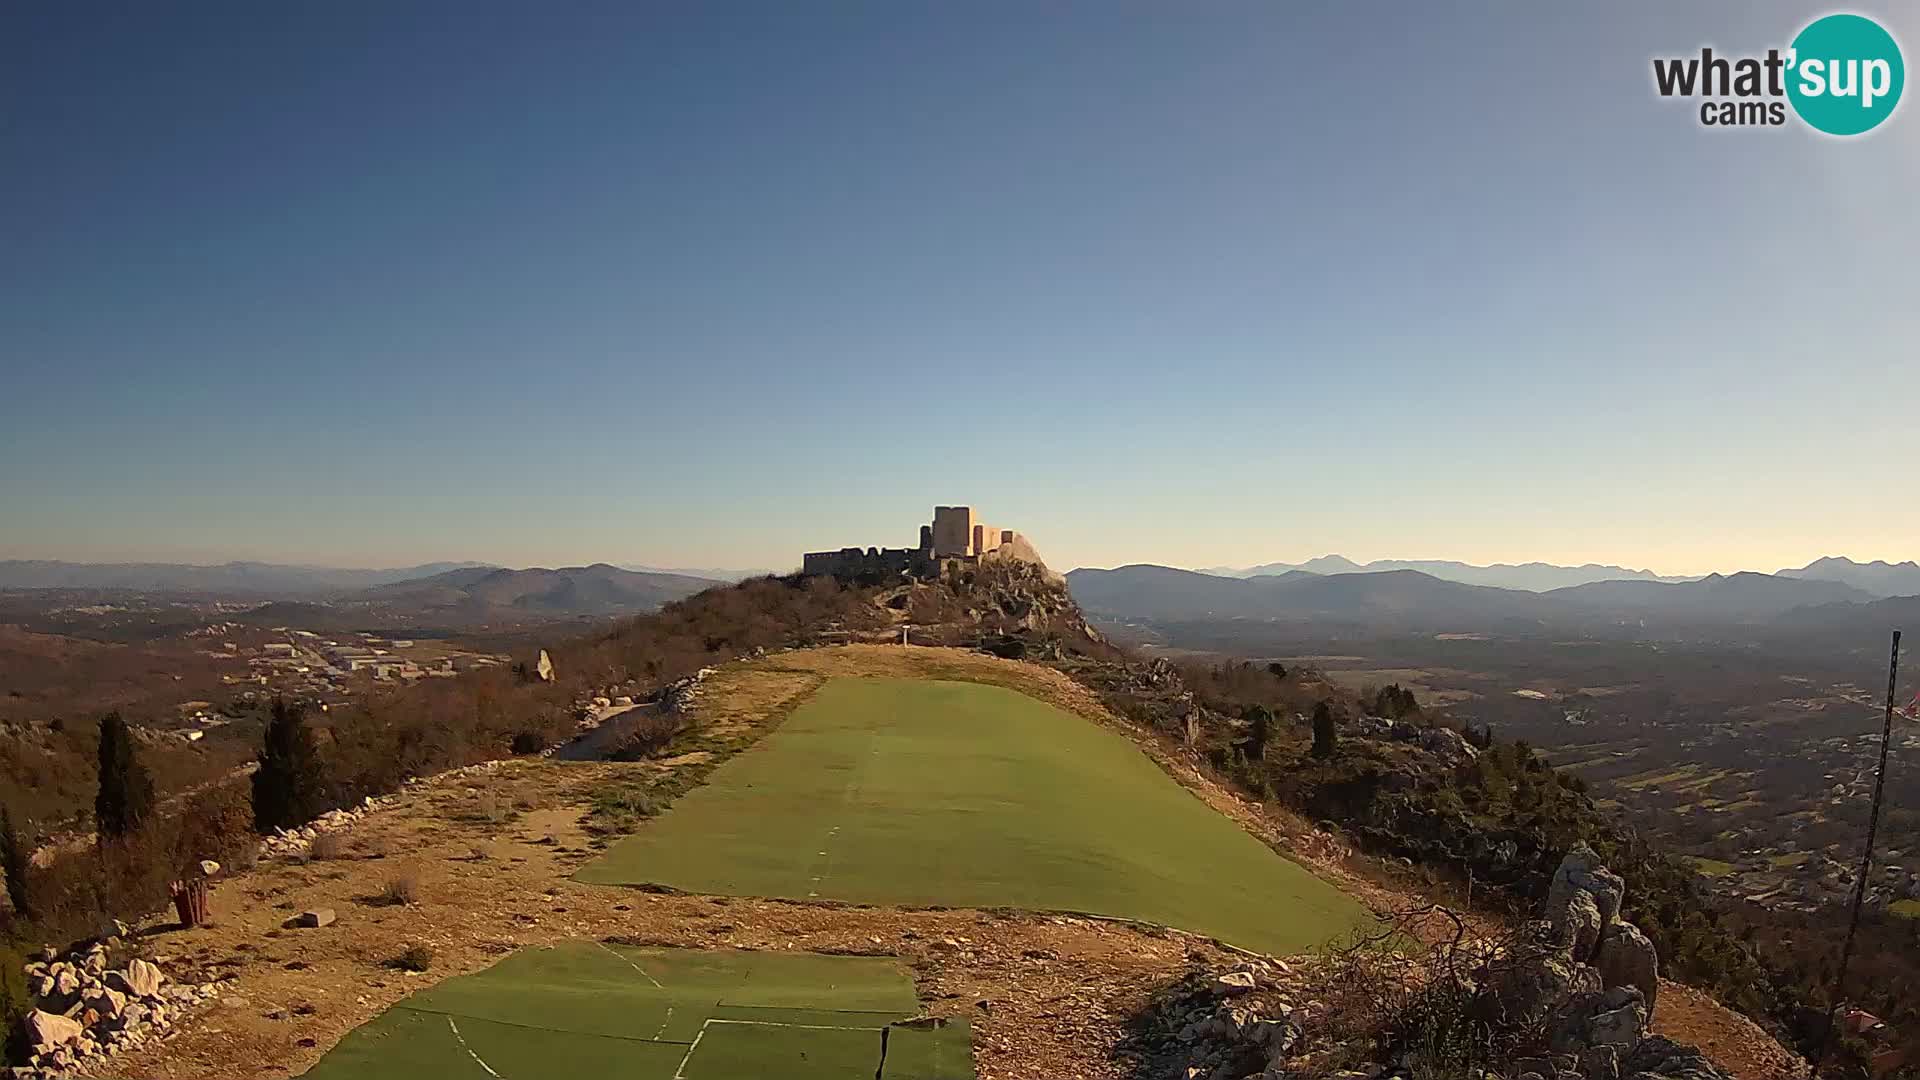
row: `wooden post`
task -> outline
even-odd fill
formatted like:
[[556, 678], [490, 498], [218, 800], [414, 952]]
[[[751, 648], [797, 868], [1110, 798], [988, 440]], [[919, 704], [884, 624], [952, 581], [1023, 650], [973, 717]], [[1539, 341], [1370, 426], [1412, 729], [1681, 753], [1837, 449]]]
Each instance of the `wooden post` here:
[[186, 881], [174, 881], [169, 883], [169, 892], [175, 906], [182, 928], [189, 929], [207, 924], [210, 918], [210, 884], [206, 877], [197, 877]]

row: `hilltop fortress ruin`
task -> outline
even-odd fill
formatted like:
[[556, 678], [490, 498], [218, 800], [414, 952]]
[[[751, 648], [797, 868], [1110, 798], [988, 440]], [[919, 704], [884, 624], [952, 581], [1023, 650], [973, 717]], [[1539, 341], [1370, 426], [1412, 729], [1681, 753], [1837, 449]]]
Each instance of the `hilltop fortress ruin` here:
[[849, 547], [833, 551], [809, 552], [803, 555], [802, 574], [850, 578], [899, 575], [932, 579], [951, 569], [978, 565], [983, 562], [1006, 559], [1045, 565], [1030, 543], [1016, 530], [997, 528], [977, 519], [974, 509], [966, 506], [935, 506], [932, 523], [920, 525], [918, 546], [911, 548]]

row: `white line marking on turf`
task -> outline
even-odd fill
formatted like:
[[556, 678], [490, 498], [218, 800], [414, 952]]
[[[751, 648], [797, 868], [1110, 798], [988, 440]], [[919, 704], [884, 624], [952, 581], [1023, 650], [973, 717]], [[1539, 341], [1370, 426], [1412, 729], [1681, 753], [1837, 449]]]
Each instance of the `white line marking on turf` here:
[[491, 1076], [501, 1079], [501, 1074], [496, 1071], [467, 1044], [452, 1016], [448, 1015], [446, 1019], [452, 1033], [460, 1045], [477, 1064]]
[[705, 1034], [706, 1026], [704, 1023], [688, 1048], [672, 1080], [685, 1080], [685, 1069], [688, 1062], [697, 1048]]
[[663, 985], [630, 958], [612, 949], [603, 942], [596, 942], [597, 946], [619, 959], [638, 972], [657, 989], [664, 989]]
[[760, 1026], [792, 1029], [875, 1032], [882, 1029], [871, 1026], [845, 1026], [785, 1023], [780, 1022], [714, 1018], [709, 1018], [702, 1023], [674, 1075], [673, 1080], [686, 1080], [684, 1070], [704, 1036], [708, 1028], [714, 1025]]

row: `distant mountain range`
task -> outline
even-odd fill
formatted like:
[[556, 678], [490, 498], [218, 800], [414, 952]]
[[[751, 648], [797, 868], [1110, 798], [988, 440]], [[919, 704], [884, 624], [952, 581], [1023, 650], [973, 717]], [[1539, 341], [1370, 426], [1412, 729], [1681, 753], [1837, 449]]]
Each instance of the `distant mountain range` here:
[[1826, 557], [1817, 560], [1800, 569], [1782, 569], [1776, 576], [1840, 582], [1882, 597], [1903, 597], [1920, 595], [1920, 565], [1911, 560], [1893, 564], [1878, 560], [1868, 563], [1858, 563], [1846, 557]]
[[351, 599], [357, 602], [399, 607], [427, 615], [449, 615], [483, 618], [493, 613], [538, 616], [603, 616], [646, 612], [721, 583], [713, 579], [676, 574], [635, 572], [604, 564], [583, 567], [511, 569], [484, 567], [458, 569], [421, 579], [385, 585], [363, 591]]
[[1593, 582], [1541, 592], [1453, 582], [1415, 570], [1374, 570], [1326, 575], [1300, 570], [1235, 578], [1152, 565], [1134, 565], [1111, 570], [1079, 569], [1067, 575], [1075, 599], [1090, 612], [1120, 619], [1185, 621], [1231, 619], [1323, 621], [1424, 630], [1478, 630], [1518, 621], [1536, 625], [1657, 624], [1691, 627], [1766, 621], [1793, 611], [1829, 605], [1857, 608], [1876, 597], [1845, 583], [1753, 573], [1714, 575], [1691, 581], [1626, 580]]
[[1298, 570], [1326, 576], [1356, 573], [1378, 573], [1410, 570], [1448, 581], [1505, 589], [1519, 589], [1538, 592], [1607, 580], [1639, 580], [1659, 582], [1681, 582], [1694, 579], [1686, 577], [1663, 577], [1652, 572], [1610, 565], [1593, 564], [1571, 567], [1538, 562], [1481, 566], [1449, 560], [1406, 560], [1386, 559], [1360, 564], [1334, 553], [1297, 564], [1272, 563], [1246, 568], [1211, 568], [1202, 572], [1232, 577], [1276, 576]]
[[[1360, 564], [1335, 553], [1296, 564], [1278, 562], [1243, 568], [1213, 567], [1199, 572], [1218, 576], [1240, 578], [1284, 575], [1298, 570], [1325, 576], [1359, 573], [1378, 573], [1411, 570], [1444, 580], [1487, 587], [1544, 592], [1606, 581], [1638, 581], [1674, 584], [1702, 580], [1701, 576], [1662, 576], [1648, 570], [1601, 564], [1564, 566], [1540, 562], [1483, 566], [1447, 560], [1412, 560], [1384, 559]], [[1876, 596], [1920, 595], [1920, 564], [1910, 561], [1894, 564], [1884, 562], [1858, 563], [1845, 557], [1823, 557], [1800, 569], [1786, 569], [1770, 576], [1842, 583]]]
[[68, 589], [199, 595], [230, 599], [268, 601], [259, 617], [292, 624], [347, 625], [365, 616], [461, 622], [645, 613], [719, 583], [721, 579], [688, 573], [630, 571], [606, 564], [579, 567], [510, 569], [479, 563], [436, 563], [404, 568], [360, 569], [238, 562], [207, 566], [150, 563], [98, 564], [16, 560], [0, 562], [0, 590]]
[[484, 565], [472, 562], [445, 562], [393, 569], [360, 569], [244, 562], [204, 565], [148, 563], [92, 564], [36, 560], [0, 560], [0, 589], [112, 589], [145, 592], [169, 592], [241, 595], [309, 595], [352, 591]]
[[752, 568], [748, 569], [700, 567], [690, 568], [660, 567], [641, 564], [620, 564], [620, 569], [642, 573], [665, 574], [701, 578], [715, 581], [736, 582], [751, 578], [790, 572], [778, 571], [768, 568]]

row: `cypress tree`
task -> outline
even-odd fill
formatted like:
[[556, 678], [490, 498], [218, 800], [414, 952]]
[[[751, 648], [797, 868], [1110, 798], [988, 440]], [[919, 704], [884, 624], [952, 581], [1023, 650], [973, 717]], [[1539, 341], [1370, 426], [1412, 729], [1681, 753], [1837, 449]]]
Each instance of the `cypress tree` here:
[[101, 720], [98, 757], [98, 789], [95, 806], [96, 823], [100, 840], [118, 839], [137, 831], [152, 815], [155, 803], [155, 792], [151, 777], [139, 760], [130, 728], [116, 710]]
[[1316, 758], [1329, 758], [1336, 752], [1337, 736], [1334, 717], [1326, 701], [1317, 704], [1312, 717], [1313, 739], [1312, 756]]
[[1245, 756], [1251, 761], [1263, 760], [1265, 748], [1270, 736], [1273, 717], [1271, 711], [1264, 706], [1254, 705], [1248, 707], [1243, 714], [1243, 719], [1248, 723], [1247, 736], [1244, 745]]
[[252, 776], [253, 804], [256, 829], [262, 833], [299, 826], [324, 811], [326, 791], [321, 762], [312, 731], [306, 725], [304, 707], [279, 698], [273, 704], [256, 773]]
[[0, 872], [5, 874], [7, 894], [17, 917], [32, 917], [31, 899], [28, 891], [27, 882], [30, 855], [14, 824], [10, 814], [4, 805], [0, 805]]

